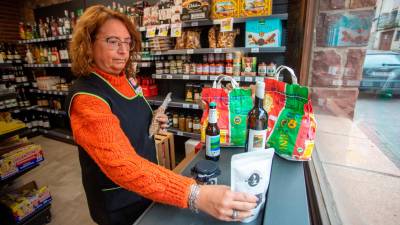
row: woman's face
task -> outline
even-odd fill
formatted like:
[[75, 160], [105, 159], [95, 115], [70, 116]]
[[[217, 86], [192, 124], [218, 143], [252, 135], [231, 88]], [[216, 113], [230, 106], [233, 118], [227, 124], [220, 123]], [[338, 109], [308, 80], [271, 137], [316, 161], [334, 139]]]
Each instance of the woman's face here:
[[93, 52], [93, 57], [95, 66], [107, 73], [115, 75], [119, 75], [124, 68], [127, 61], [129, 57], [129, 51], [132, 41], [129, 33], [126, 27], [120, 20], [116, 19], [109, 19], [101, 26], [97, 34], [92, 48]]

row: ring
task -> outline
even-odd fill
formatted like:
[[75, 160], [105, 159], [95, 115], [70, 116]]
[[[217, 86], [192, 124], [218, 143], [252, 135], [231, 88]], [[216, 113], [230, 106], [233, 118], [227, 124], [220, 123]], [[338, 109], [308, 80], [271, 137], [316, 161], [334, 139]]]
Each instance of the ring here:
[[233, 212], [231, 217], [233, 218], [231, 219], [235, 219], [239, 216], [239, 212], [237, 210], [233, 209]]

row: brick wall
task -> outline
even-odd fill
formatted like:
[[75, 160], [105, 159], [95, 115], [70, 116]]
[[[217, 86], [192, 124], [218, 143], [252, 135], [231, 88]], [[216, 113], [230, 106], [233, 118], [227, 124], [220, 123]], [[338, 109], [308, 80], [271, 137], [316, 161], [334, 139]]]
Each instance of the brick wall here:
[[19, 39], [18, 28], [18, 24], [21, 19], [20, 13], [19, 8], [20, 10], [20, 4], [18, 0], [1, 0], [0, 3], [0, 42], [11, 42], [16, 40]]
[[320, 0], [317, 22], [316, 23], [311, 66], [308, 84], [311, 88], [314, 107], [317, 112], [331, 114], [344, 117], [353, 118], [355, 105], [359, 92], [358, 88], [362, 77], [362, 67], [364, 62], [365, 54], [375, 9], [376, 0]]

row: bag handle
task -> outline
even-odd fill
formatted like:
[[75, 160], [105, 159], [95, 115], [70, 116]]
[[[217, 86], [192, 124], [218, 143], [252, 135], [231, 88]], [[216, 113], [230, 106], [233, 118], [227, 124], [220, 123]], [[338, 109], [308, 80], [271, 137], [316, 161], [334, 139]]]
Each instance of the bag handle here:
[[278, 67], [276, 71], [275, 78], [277, 80], [279, 80], [280, 73], [284, 70], [290, 71], [289, 72], [291, 76], [292, 84], [298, 84], [298, 81], [293, 69], [289, 67], [282, 65]]
[[224, 75], [220, 75], [214, 80], [213, 84], [213, 88], [221, 88], [221, 83], [225, 78], [229, 80], [231, 83], [233, 88], [238, 88], [239, 86], [239, 85], [236, 80], [235, 81], [232, 77]]

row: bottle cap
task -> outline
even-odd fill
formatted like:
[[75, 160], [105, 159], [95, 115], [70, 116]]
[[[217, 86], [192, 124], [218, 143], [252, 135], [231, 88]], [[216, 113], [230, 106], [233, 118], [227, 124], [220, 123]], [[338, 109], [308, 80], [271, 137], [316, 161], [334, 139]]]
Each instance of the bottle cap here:
[[216, 107], [216, 103], [214, 102], [212, 102], [208, 105], [211, 107]]

